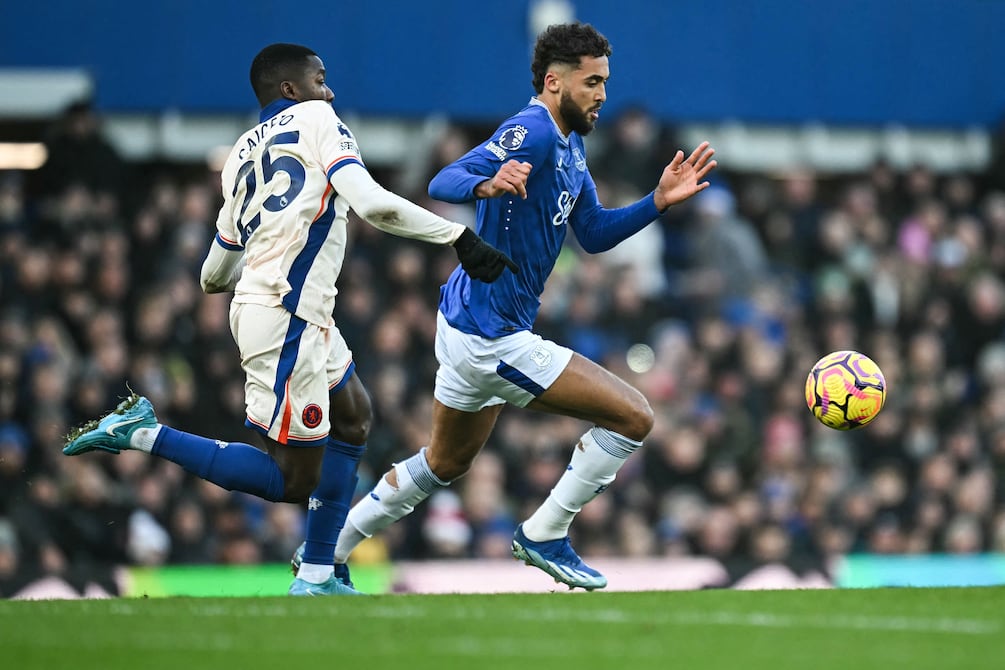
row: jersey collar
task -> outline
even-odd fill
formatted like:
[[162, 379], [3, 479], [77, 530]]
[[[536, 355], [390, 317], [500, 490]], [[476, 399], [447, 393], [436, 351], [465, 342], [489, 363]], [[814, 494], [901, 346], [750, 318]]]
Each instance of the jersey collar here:
[[267, 105], [260, 111], [260, 122], [265, 122], [282, 111], [298, 103], [297, 101], [291, 100], [284, 98], [278, 98]]
[[530, 99], [530, 105], [532, 106], [536, 105], [544, 108], [548, 114], [548, 115], [560, 137], [567, 142], [569, 141], [570, 137], [564, 134], [552, 115], [548, 106], [535, 96]]

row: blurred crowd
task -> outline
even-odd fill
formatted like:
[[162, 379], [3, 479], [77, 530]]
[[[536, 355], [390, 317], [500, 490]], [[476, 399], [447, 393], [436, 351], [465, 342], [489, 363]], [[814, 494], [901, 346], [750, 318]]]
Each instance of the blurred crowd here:
[[[920, 164], [901, 171], [879, 160], [862, 174], [825, 175], [800, 167], [775, 175], [729, 173], [727, 155], [712, 187], [607, 254], [587, 256], [570, 239], [543, 296], [537, 331], [603, 364], [641, 389], [655, 408], [656, 428], [607, 492], [586, 507], [573, 526], [573, 542], [583, 556], [712, 556], [736, 578], [767, 562], [825, 571], [830, 557], [861, 552], [885, 554], [1005, 552], [1005, 178], [994, 173], [940, 175]], [[37, 172], [0, 172], [0, 596], [9, 597], [40, 577], [59, 577], [80, 593], [117, 593], [116, 565], [286, 562], [303, 537], [304, 508], [225, 491], [145, 453], [62, 457], [63, 437], [72, 426], [106, 412], [132, 389], [151, 398], [163, 423], [230, 442], [252, 440], [244, 422], [243, 376], [228, 325], [229, 295], [202, 295], [197, 281], [221, 199], [219, 175], [204, 166], [130, 164], [118, 157], [87, 104], [68, 109], [47, 140], [50, 160]], [[354, 352], [358, 372], [373, 396], [376, 418], [360, 474], [359, 495], [393, 462], [412, 454], [427, 440], [435, 362], [432, 349], [438, 288], [457, 263], [452, 250], [391, 237], [353, 219], [350, 248], [340, 281], [336, 320]], [[356, 553], [354, 560], [508, 557], [512, 532], [557, 481], [584, 424], [510, 407], [471, 472]], [[590, 164], [603, 202], [611, 208], [649, 192], [678, 144], [674, 131], [635, 107], [590, 138]], [[886, 407], [869, 427], [846, 433], [824, 428], [807, 412], [802, 386], [816, 359], [843, 348], [859, 350], [877, 360], [889, 384]], [[450, 126], [421, 164], [373, 171], [381, 183], [454, 220], [473, 223], [473, 207], [432, 202], [423, 190], [431, 174], [485, 136], [482, 130]]]

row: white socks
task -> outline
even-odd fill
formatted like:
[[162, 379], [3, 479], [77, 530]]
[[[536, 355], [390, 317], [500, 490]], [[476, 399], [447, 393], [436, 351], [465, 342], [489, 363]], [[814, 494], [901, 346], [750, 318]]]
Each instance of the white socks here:
[[334, 556], [334, 563], [345, 563], [352, 550], [361, 542], [414, 510], [414, 506], [426, 498], [437, 489], [450, 484], [439, 479], [430, 469], [423, 449], [418, 453], [394, 466], [398, 487], [393, 487], [387, 482], [386, 475], [381, 477], [371, 492], [354, 505], [348, 515], [345, 525], [339, 535]]
[[617, 472], [631, 454], [643, 444], [606, 429], [595, 427], [583, 435], [574, 451], [568, 467], [545, 501], [523, 524], [523, 532], [531, 541], [543, 541], [563, 538], [567, 535], [572, 521], [583, 505], [601, 493], [615, 480]]
[[[602, 492], [615, 480], [616, 474], [631, 454], [643, 444], [606, 429], [595, 426], [583, 436], [573, 452], [569, 466], [544, 502], [523, 525], [523, 533], [532, 541], [545, 541], [565, 537], [574, 518], [584, 505]], [[368, 495], [354, 505], [339, 536], [334, 555], [334, 563], [345, 563], [353, 549], [361, 542], [413, 511], [415, 505], [428, 497], [437, 489], [450, 484], [439, 479], [429, 468], [424, 448], [417, 454], [394, 466], [398, 487], [392, 487], [383, 475]]]
[[130, 447], [133, 449], [150, 453], [162, 426], [158, 424], [153, 428], [148, 428], [142, 427], [135, 430], [130, 437]]
[[314, 584], [322, 584], [328, 580], [333, 573], [333, 568], [332, 564], [324, 565], [317, 565], [304, 562], [300, 564], [296, 577]]

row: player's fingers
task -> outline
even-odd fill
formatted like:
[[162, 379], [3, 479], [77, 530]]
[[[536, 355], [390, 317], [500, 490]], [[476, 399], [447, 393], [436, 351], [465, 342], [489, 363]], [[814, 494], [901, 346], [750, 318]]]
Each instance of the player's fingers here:
[[501, 274], [505, 267], [500, 258], [495, 258], [492, 263], [485, 268], [483, 280], [488, 283], [494, 282]]
[[526, 181], [525, 177], [516, 179], [515, 186], [518, 193], [522, 199], [527, 199]]
[[710, 148], [700, 156], [699, 160], [695, 163], [696, 167], [699, 167], [711, 160], [715, 153], [714, 148]]
[[507, 175], [501, 173], [496, 175], [495, 184], [501, 191], [513, 194], [517, 194], [518, 192], [516, 188]]
[[522, 174], [518, 165], [507, 165], [500, 171], [500, 175], [502, 175], [511, 188], [509, 192], [520, 196], [521, 198], [526, 199], [527, 195], [526, 188], [526, 176]]
[[528, 178], [532, 170], [532, 166], [528, 163], [519, 163], [513, 162], [505, 167], [508, 174], [514, 177]]
[[673, 171], [676, 171], [681, 165], [683, 161], [684, 157], [684, 151], [678, 150], [674, 156], [668, 167]]
[[695, 165], [700, 157], [709, 148], [710, 144], [708, 141], [703, 141], [691, 154], [687, 160], [690, 164]]
[[697, 171], [696, 176], [696, 180], [701, 180], [713, 169], [717, 166], [717, 161], [712, 160]]
[[519, 266], [509, 257], [506, 254], [500, 253], [502, 260], [506, 267], [508, 267], [513, 274], [519, 274]]

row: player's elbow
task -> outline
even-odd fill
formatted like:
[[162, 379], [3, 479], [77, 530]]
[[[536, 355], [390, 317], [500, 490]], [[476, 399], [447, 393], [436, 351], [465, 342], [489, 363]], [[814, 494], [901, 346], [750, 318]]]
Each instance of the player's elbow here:
[[611, 244], [607, 244], [606, 241], [599, 240], [592, 238], [585, 239], [579, 239], [580, 246], [587, 254], [598, 254], [610, 250], [615, 245]]
[[203, 280], [201, 283], [201, 286], [204, 293], [209, 294], [213, 294], [225, 292], [227, 289], [222, 285], [207, 281]]
[[400, 211], [394, 208], [383, 206], [374, 206], [366, 209], [360, 213], [361, 217], [373, 226], [382, 229], [396, 228], [401, 226], [402, 220], [402, 216]]
[[428, 194], [432, 199], [443, 202], [457, 204], [468, 202], [472, 197], [470, 194], [466, 196], [457, 192], [457, 187], [453, 185], [453, 181], [449, 176], [449, 171], [445, 169], [438, 173], [430, 182], [427, 189]]
[[203, 274], [200, 278], [200, 284], [204, 293], [209, 294], [223, 293], [230, 290], [229, 282], [217, 277], [211, 275]]
[[449, 194], [445, 188], [445, 181], [443, 178], [443, 172], [441, 171], [435, 175], [428, 185], [427, 190], [430, 197], [434, 199], [443, 201]]

